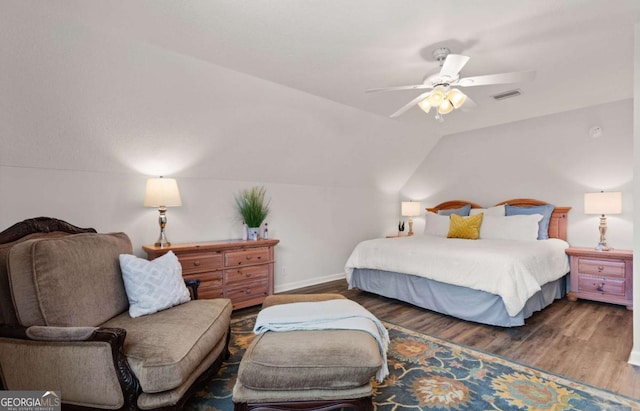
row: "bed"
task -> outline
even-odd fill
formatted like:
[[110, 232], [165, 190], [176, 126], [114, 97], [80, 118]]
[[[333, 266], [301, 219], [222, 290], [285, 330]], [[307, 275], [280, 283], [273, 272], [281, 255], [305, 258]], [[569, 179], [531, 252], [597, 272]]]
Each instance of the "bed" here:
[[[408, 237], [378, 239], [363, 241], [355, 247], [345, 266], [345, 271], [349, 287], [404, 301], [420, 307], [466, 320], [492, 325], [507, 327], [524, 325], [524, 320], [566, 294], [566, 276], [569, 271], [568, 258], [564, 252], [567, 247], [567, 217], [570, 207], [550, 207], [547, 202], [531, 199], [511, 199], [486, 209], [473, 202], [458, 200], [445, 202], [426, 210], [432, 213], [450, 211], [468, 205], [472, 214], [485, 213], [484, 222], [487, 226], [487, 236], [474, 241], [437, 235], [432, 232]], [[533, 241], [490, 236], [489, 227], [497, 221], [514, 223], [517, 219], [502, 220], [490, 216], [490, 211], [507, 207], [523, 211], [536, 210], [545, 205], [550, 211], [545, 220], [549, 225], [539, 232], [548, 234], [548, 239], [537, 240], [534, 233]], [[538, 215], [519, 218], [531, 227], [531, 218], [543, 219]], [[426, 217], [428, 223], [441, 218], [429, 213]]]

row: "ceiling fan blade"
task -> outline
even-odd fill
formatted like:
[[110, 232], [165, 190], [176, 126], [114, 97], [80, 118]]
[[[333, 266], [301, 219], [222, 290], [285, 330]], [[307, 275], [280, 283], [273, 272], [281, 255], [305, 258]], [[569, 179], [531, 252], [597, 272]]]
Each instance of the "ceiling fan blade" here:
[[464, 103], [460, 108], [463, 112], [466, 112], [471, 111], [478, 107], [477, 103], [474, 102], [468, 95]]
[[403, 114], [421, 101], [430, 93], [426, 92], [421, 94], [417, 97], [398, 110], [392, 114], [391, 113], [390, 118], [395, 118]]
[[535, 78], [535, 70], [529, 70], [529, 71], [505, 73], [463, 78], [457, 81], [457, 85], [464, 87], [478, 86], [496, 84], [505, 84], [522, 82], [532, 80]]
[[411, 85], [403, 86], [387, 87], [381, 88], [367, 89], [366, 92], [390, 91], [406, 90], [421, 89], [430, 89], [433, 87], [430, 85], [420, 84], [418, 85]]
[[460, 71], [466, 64], [470, 58], [468, 56], [452, 54], [448, 54], [440, 71], [440, 75], [443, 76], [456, 77]]

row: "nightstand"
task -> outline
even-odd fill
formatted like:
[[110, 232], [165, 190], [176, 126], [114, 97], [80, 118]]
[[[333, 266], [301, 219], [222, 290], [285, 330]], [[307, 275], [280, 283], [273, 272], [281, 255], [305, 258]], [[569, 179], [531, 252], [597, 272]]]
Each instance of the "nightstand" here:
[[570, 274], [571, 290], [566, 297], [571, 301], [575, 301], [579, 298], [624, 305], [630, 310], [634, 309], [632, 296], [633, 288], [633, 251], [626, 250], [597, 251], [591, 248], [571, 247], [565, 250], [570, 257], [571, 274]]

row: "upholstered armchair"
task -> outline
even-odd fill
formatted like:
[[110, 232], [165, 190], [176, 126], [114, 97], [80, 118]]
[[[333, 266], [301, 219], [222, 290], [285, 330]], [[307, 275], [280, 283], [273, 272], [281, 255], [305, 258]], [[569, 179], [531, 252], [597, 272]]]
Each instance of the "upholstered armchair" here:
[[23, 221], [0, 233], [0, 373], [0, 389], [60, 391], [64, 408], [139, 409], [179, 409], [194, 391], [208, 381], [218, 369], [228, 352], [229, 325], [232, 306], [228, 299], [193, 300], [155, 313], [133, 318], [128, 313], [128, 301], [119, 264], [119, 254], [132, 254], [132, 243], [124, 233], [98, 234], [92, 229], [82, 229], [59, 220], [40, 218]]

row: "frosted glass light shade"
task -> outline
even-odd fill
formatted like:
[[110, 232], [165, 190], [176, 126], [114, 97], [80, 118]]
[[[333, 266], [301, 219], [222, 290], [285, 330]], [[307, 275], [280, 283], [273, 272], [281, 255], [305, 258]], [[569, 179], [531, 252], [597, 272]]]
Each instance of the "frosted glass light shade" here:
[[425, 99], [419, 102], [418, 105], [425, 113], [429, 113], [430, 109], [431, 109], [431, 105], [427, 98], [425, 98]]
[[173, 207], [182, 205], [181, 199], [176, 180], [171, 178], [161, 178], [151, 178], [147, 179], [144, 203], [144, 207]]
[[421, 213], [420, 207], [420, 203], [411, 201], [409, 202], [402, 202], [401, 205], [401, 215], [405, 217], [410, 217], [419, 216]]
[[447, 114], [451, 112], [454, 108], [454, 107], [450, 101], [448, 100], [444, 100], [441, 104], [438, 109], [438, 112], [441, 114]]
[[435, 89], [427, 98], [427, 99], [429, 103], [432, 107], [437, 107], [441, 104], [445, 97], [443, 91], [439, 89]]
[[622, 192], [600, 192], [598, 193], [584, 193], [584, 209], [585, 214], [620, 214], [622, 211]]
[[455, 89], [451, 89], [447, 94], [446, 98], [450, 101], [455, 109], [457, 109], [461, 107], [464, 103], [466, 101], [467, 97], [464, 93], [459, 90]]

